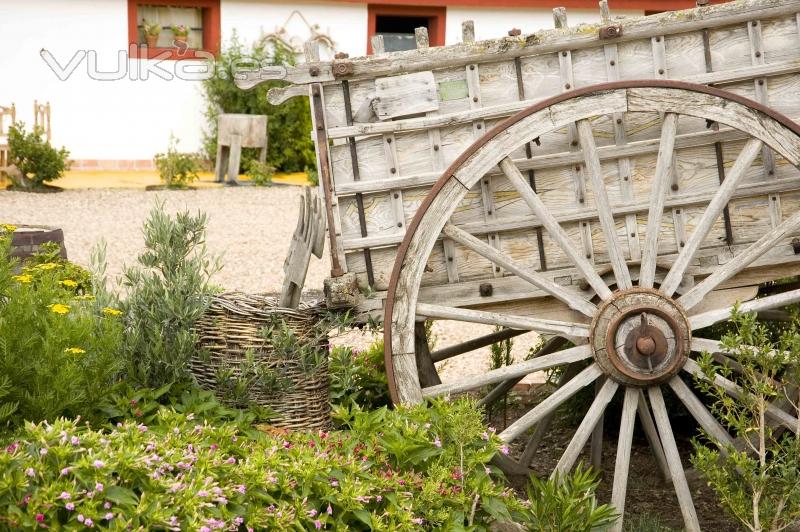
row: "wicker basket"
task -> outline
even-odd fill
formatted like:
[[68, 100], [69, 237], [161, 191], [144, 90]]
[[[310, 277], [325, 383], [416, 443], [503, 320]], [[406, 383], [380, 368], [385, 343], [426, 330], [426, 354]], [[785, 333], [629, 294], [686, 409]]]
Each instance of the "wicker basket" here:
[[[273, 322], [278, 315], [299, 340], [314, 341], [313, 328], [319, 319], [322, 309], [321, 304], [301, 304], [299, 309], [279, 308], [276, 298], [233, 292], [214, 297], [208, 309], [194, 326], [199, 338], [199, 353], [192, 358], [191, 371], [201, 386], [214, 391], [221, 400], [227, 401], [218, 378], [224, 370], [239, 378], [249, 350], [256, 362], [279, 374], [286, 385], [279, 387], [280, 391], [266, 390], [260, 385], [247, 386], [247, 400], [268, 407], [277, 412], [277, 417], [270, 420], [271, 425], [292, 430], [316, 430], [330, 428], [330, 401], [327, 359], [311, 373], [304, 369], [300, 359], [280, 359], [274, 354], [270, 340], [262, 331]], [[327, 355], [326, 345], [318, 345], [321, 355]]]

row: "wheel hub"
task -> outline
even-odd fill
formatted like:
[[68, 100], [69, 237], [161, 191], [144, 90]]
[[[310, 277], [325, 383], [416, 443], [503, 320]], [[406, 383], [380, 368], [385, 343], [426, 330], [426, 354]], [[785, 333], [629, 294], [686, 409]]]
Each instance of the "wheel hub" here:
[[684, 311], [675, 301], [652, 289], [635, 288], [616, 292], [612, 298], [602, 304], [592, 323], [590, 338], [596, 362], [608, 376], [621, 383], [629, 385], [646, 386], [664, 382], [680, 371], [690, 350], [690, 328]]

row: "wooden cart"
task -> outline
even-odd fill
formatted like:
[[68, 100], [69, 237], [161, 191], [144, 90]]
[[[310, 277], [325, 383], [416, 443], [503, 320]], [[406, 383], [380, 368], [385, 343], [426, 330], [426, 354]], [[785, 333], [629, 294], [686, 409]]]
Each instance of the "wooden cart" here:
[[[720, 350], [720, 344], [692, 332], [728, 318], [732, 304], [741, 300], [743, 310], [770, 311], [800, 300], [800, 288], [755, 299], [758, 284], [800, 274], [800, 125], [800, 33], [800, 0], [741, 0], [731, 3], [632, 19], [613, 19], [601, 1], [602, 24], [568, 27], [565, 9], [555, 9], [555, 29], [526, 35], [515, 29], [501, 39], [475, 42], [472, 22], [463, 24], [463, 43], [429, 49], [425, 29], [417, 30], [417, 50], [383, 54], [381, 38], [373, 39], [374, 57], [320, 62], [312, 45], [305, 50], [308, 62], [295, 68], [268, 67], [238, 75], [241, 88], [280, 78], [291, 85], [269, 92], [273, 104], [298, 95], [310, 96], [321, 188], [326, 204], [333, 275], [326, 286], [331, 304], [348, 304], [384, 317], [386, 364], [393, 398], [403, 402], [495, 386], [480, 404], [496, 400], [529, 373], [564, 366], [559, 388], [501, 432], [503, 441], [527, 440], [520, 455], [504, 465], [525, 472], [557, 406], [587, 386], [594, 386], [595, 399], [555, 469], [569, 471], [591, 437], [594, 465], [600, 461], [603, 410], [617, 392], [624, 396], [612, 497], [613, 506], [623, 512], [633, 427], [637, 413], [663, 472], [672, 478], [688, 531], [700, 529], [661, 391], [669, 387], [706, 431], [723, 443], [733, 439], [680, 378], [681, 372], [703, 377], [692, 353]], [[442, 385], [434, 363], [530, 330], [551, 338], [534, 359]], [[502, 326], [499, 332], [430, 354], [420, 324], [429, 318]], [[775, 423], [797, 428], [793, 415], [773, 406], [768, 414]], [[733, 396], [738, 395], [735, 383], [724, 381]]]

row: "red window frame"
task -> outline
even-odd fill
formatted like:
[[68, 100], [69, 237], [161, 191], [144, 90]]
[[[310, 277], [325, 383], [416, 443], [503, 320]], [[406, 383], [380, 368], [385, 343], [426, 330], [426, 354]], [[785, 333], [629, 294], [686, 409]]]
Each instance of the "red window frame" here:
[[[130, 55], [141, 59], [154, 58], [171, 60], [198, 59], [197, 51], [218, 55], [220, 49], [221, 33], [221, 17], [220, 0], [128, 0], [128, 39]], [[139, 46], [139, 39], [138, 26], [140, 19], [137, 8], [141, 5], [158, 5], [193, 8], [201, 8], [203, 19], [203, 49], [191, 49], [181, 50], [176, 47], [158, 47], [152, 48]], [[199, 58], [206, 58], [204, 54]], [[146, 57], [144, 53], [146, 49]]]
[[376, 22], [378, 16], [404, 16], [419, 17], [428, 19], [428, 33], [430, 46], [443, 46], [445, 42], [446, 7], [436, 6], [402, 5], [368, 4], [367, 53], [370, 56], [373, 52], [371, 42], [371, 38], [376, 32]]

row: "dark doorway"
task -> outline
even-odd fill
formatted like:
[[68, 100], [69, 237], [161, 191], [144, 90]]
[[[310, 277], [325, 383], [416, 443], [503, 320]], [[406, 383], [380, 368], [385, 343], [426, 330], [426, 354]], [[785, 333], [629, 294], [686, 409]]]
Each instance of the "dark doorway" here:
[[415, 29], [419, 27], [424, 27], [429, 30], [429, 17], [378, 15], [376, 18], [376, 33], [384, 36], [384, 47], [386, 52], [406, 50], [410, 50], [415, 48]]

